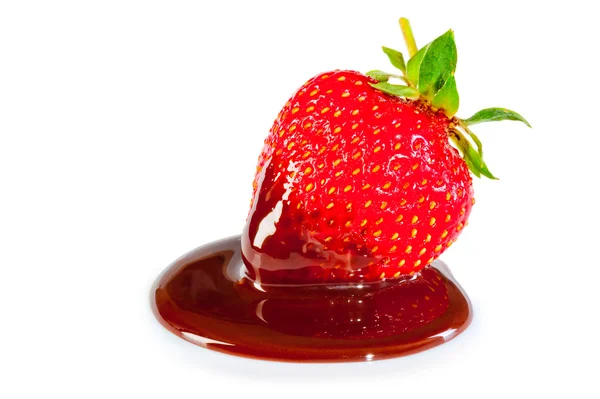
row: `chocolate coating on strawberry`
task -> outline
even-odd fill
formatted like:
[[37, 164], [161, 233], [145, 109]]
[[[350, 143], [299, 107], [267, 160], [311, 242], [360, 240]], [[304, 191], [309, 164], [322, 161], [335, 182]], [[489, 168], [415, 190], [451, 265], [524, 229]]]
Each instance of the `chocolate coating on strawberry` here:
[[[368, 76], [352, 71], [334, 71], [315, 76], [297, 91], [279, 113], [259, 158], [250, 212], [242, 238], [242, 250], [249, 276], [262, 284], [301, 284], [369, 282], [409, 275], [420, 271], [446, 250], [457, 238], [466, 224], [474, 201], [471, 173], [494, 178], [482, 159], [481, 143], [467, 125], [487, 120], [524, 119], [512, 111], [497, 108], [484, 110], [464, 121], [453, 116], [459, 104], [453, 75], [457, 59], [452, 35], [450, 31], [415, 53], [406, 67], [401, 53], [388, 48], [383, 49], [394, 65], [406, 74], [402, 76], [373, 71]], [[406, 86], [389, 83], [389, 78], [402, 78]], [[438, 70], [432, 60], [441, 59]]]

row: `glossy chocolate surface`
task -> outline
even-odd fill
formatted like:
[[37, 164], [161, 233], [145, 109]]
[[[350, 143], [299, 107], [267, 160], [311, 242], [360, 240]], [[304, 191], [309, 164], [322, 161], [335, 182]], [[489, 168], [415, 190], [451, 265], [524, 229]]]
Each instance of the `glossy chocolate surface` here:
[[173, 333], [193, 343], [213, 350], [247, 357], [282, 361], [327, 362], [369, 361], [412, 354], [441, 344], [461, 333], [470, 324], [472, 312], [468, 297], [454, 279], [446, 265], [438, 261], [412, 276], [375, 283], [362, 284], [299, 286], [277, 286], [261, 285], [249, 278], [240, 251], [240, 237], [233, 237], [195, 249], [173, 263], [157, 280], [152, 290], [151, 300], [154, 312], [158, 320]]

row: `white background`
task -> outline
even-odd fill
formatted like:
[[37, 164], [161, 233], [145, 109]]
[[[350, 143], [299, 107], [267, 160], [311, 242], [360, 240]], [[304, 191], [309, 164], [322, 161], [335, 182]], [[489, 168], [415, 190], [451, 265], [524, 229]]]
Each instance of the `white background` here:
[[[338, 1], [105, 1], [1, 1], [0, 6], [0, 319], [0, 397], [213, 397], [400, 397], [544, 397], [549, 394], [597, 397], [599, 276], [598, 151], [598, 28], [591, 2], [504, 2]], [[270, 125], [289, 96], [312, 75], [332, 69], [390, 69], [379, 45], [404, 48], [397, 24], [399, 16], [410, 17], [419, 45], [453, 27], [459, 50], [457, 80], [461, 97], [459, 116], [467, 117], [484, 106], [504, 106], [521, 112], [534, 126], [532, 130], [512, 121], [477, 126], [488, 164], [501, 181], [475, 181], [477, 204], [461, 239], [443, 257], [472, 298], [476, 313], [472, 326], [454, 341], [424, 353], [394, 360], [359, 364], [316, 365], [271, 363], [230, 357], [198, 348], [171, 335], [154, 320], [149, 308], [149, 289], [155, 277], [174, 259], [196, 246], [240, 232], [245, 221], [255, 163]]]

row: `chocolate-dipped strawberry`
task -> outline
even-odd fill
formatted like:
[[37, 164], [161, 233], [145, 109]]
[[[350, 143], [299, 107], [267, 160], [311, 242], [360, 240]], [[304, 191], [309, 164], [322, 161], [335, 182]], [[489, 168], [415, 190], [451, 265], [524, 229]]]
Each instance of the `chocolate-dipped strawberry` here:
[[487, 108], [466, 119], [456, 117], [459, 100], [454, 74], [457, 58], [453, 32], [449, 31], [417, 51], [408, 22], [402, 18], [401, 23], [410, 56], [407, 64], [399, 51], [384, 47], [384, 51], [398, 71], [394, 74], [378, 71], [363, 73], [341, 70], [319, 74], [303, 85], [284, 106], [271, 129], [259, 158], [250, 212], [242, 238], [242, 250], [249, 276], [262, 284], [306, 284], [368, 282], [397, 278], [417, 272], [431, 263], [455, 241], [465, 227], [474, 202], [471, 174], [495, 179], [483, 160], [481, 143], [468, 126], [481, 122], [503, 120], [527, 121], [517, 113], [503, 108]]

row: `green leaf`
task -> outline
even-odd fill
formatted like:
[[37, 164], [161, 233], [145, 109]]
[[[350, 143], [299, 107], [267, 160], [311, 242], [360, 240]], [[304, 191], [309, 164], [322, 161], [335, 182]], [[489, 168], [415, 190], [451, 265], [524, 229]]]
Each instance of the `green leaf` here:
[[477, 151], [481, 157], [483, 157], [483, 153], [482, 144], [480, 140], [476, 134], [469, 129], [467, 125], [463, 122], [459, 120], [460, 124], [460, 127], [464, 130], [477, 146]]
[[479, 169], [473, 163], [472, 159], [468, 157], [465, 156], [463, 159], [467, 165], [469, 169], [476, 177], [481, 178], [481, 173]]
[[415, 86], [417, 86], [419, 82], [419, 72], [422, 60], [430, 45], [430, 43], [419, 50], [414, 56], [410, 58], [407, 64], [407, 70], [406, 74], [411, 83]]
[[426, 51], [420, 64], [418, 86], [420, 93], [429, 98], [433, 98], [437, 93], [446, 83], [449, 78], [454, 75], [457, 61], [457, 51], [454, 39], [453, 31], [449, 30], [444, 34], [436, 39], [431, 43]]
[[403, 81], [408, 84], [408, 81], [406, 77], [401, 75], [393, 74], [384, 71], [378, 70], [373, 70], [366, 73], [366, 75], [375, 79], [380, 82], [386, 82], [391, 78], [395, 78]]
[[491, 179], [498, 180], [490, 171], [479, 152], [475, 150], [469, 141], [457, 130], [452, 130], [451, 138], [463, 154], [463, 158], [469, 169], [475, 176], [480, 177], [482, 175]]
[[396, 50], [383, 46], [382, 45], [382, 49], [384, 52], [388, 57], [393, 66], [397, 68], [403, 72], [404, 73], [406, 73], [406, 67], [403, 55], [402, 53]]
[[418, 90], [412, 87], [400, 85], [391, 84], [386, 82], [382, 82], [375, 84], [369, 84], [374, 88], [391, 95], [410, 98], [418, 98], [419, 94]]
[[366, 75], [375, 79], [379, 82], [387, 82], [390, 77], [390, 74], [386, 72], [379, 70], [374, 70], [367, 72]]
[[432, 101], [432, 105], [437, 108], [441, 108], [445, 110], [448, 116], [453, 116], [457, 111], [459, 107], [459, 95], [456, 86], [456, 82], [454, 76], [451, 76], [446, 82], [444, 86], [440, 89], [434, 97]]
[[531, 128], [531, 126], [526, 119], [516, 112], [509, 110], [505, 108], [488, 108], [480, 111], [476, 113], [468, 119], [462, 121], [467, 125], [473, 125], [479, 123], [494, 121], [509, 120], [520, 121], [524, 123]]
[[482, 175], [491, 179], [498, 180], [489, 170], [483, 159], [477, 151], [473, 147], [469, 145], [466, 150], [466, 152], [464, 155], [465, 161], [470, 160], [466, 163], [469, 167], [469, 161], [474, 168], [470, 170], [473, 171], [477, 168], [477, 173], [473, 172], [479, 177], [478, 172]]

